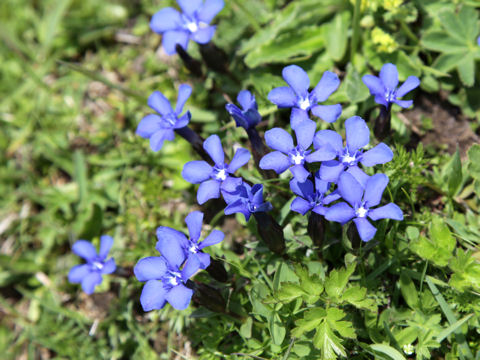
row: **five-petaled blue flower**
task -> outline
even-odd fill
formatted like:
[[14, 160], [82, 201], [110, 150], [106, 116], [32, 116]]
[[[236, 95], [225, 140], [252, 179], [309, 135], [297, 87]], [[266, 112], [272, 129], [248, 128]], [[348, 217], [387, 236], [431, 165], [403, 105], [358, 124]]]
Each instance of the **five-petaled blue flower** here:
[[312, 143], [315, 134], [316, 124], [311, 120], [307, 119], [296, 125], [295, 130], [297, 141], [297, 146], [294, 146], [292, 136], [286, 131], [280, 128], [276, 128], [266, 131], [265, 136], [266, 143], [271, 149], [278, 150], [267, 154], [260, 161], [260, 168], [266, 170], [273, 170], [279, 175], [289, 168], [294, 177], [300, 182], [304, 182], [310, 174], [304, 167], [305, 162], [309, 163], [330, 160], [336, 157], [336, 153], [331, 147], [321, 148], [312, 153], [309, 149]]
[[292, 179], [290, 182], [290, 188], [297, 196], [290, 205], [291, 210], [299, 213], [303, 215], [310, 211], [312, 211], [321, 215], [325, 215], [326, 211], [329, 209], [324, 206], [338, 199], [341, 197], [337, 190], [327, 195], [326, 194], [330, 187], [330, 183], [327, 182], [320, 179], [318, 172], [315, 175], [315, 186], [312, 181], [308, 179], [304, 182], [300, 182], [296, 179]]
[[346, 119], [345, 125], [346, 131], [346, 145], [344, 148], [342, 137], [334, 131], [330, 130], [322, 130], [316, 133], [314, 139], [314, 147], [317, 149], [329, 149], [334, 151], [339, 160], [326, 161], [321, 164], [320, 171], [320, 178], [323, 180], [336, 183], [339, 177], [345, 170], [350, 173], [363, 185], [368, 177], [358, 166], [358, 163], [368, 167], [389, 162], [393, 157], [393, 153], [387, 145], [382, 143], [367, 151], [363, 152], [362, 148], [369, 144], [370, 132], [368, 127], [363, 119], [357, 116]]
[[179, 44], [182, 48], [186, 50], [190, 39], [200, 44], [205, 44], [209, 42], [215, 33], [216, 27], [208, 25], [213, 19], [224, 7], [224, 0], [176, 0], [183, 12], [181, 13], [175, 9], [170, 7], [165, 8], [157, 12], [151, 19], [150, 26], [153, 31], [159, 34], [163, 34], [162, 44], [164, 49], [167, 54], [172, 55], [176, 53], [176, 44]]
[[229, 113], [234, 119], [236, 123], [237, 127], [243, 127], [246, 131], [250, 128], [255, 127], [261, 120], [261, 116], [258, 111], [258, 106], [255, 99], [255, 96], [247, 90], [243, 90], [238, 94], [237, 99], [238, 103], [242, 106], [242, 109], [233, 104], [227, 104], [226, 109]]
[[158, 247], [162, 249], [165, 249], [170, 246], [180, 246], [188, 262], [193, 258], [196, 258], [200, 264], [200, 269], [206, 269], [210, 264], [210, 255], [205, 253], [202, 251], [205, 247], [217, 244], [223, 240], [224, 236], [223, 232], [214, 229], [203, 241], [199, 242], [201, 233], [203, 217], [203, 213], [199, 211], [193, 211], [185, 219], [189, 232], [190, 237], [188, 239], [183, 233], [168, 227], [160, 227], [157, 229]]
[[191, 94], [192, 88], [186, 84], [182, 84], [179, 88], [177, 103], [174, 111], [164, 95], [158, 91], [151, 94], [148, 100], [148, 105], [161, 115], [151, 114], [146, 116], [142, 119], [137, 128], [136, 133], [142, 137], [150, 140], [150, 146], [153, 151], [157, 151], [162, 148], [164, 140], [172, 141], [175, 135], [174, 130], [187, 126], [192, 116], [189, 111], [182, 115], [184, 105]]
[[69, 282], [74, 283], [80, 283], [84, 292], [88, 294], [92, 294], [96, 285], [99, 285], [102, 281], [102, 275], [113, 273], [116, 269], [115, 259], [111, 258], [106, 260], [109, 251], [113, 243], [113, 238], [109, 236], [105, 235], [100, 237], [100, 249], [97, 255], [95, 247], [89, 242], [85, 240], [79, 240], [74, 243], [72, 249], [73, 252], [87, 261], [87, 263], [85, 264], [74, 266], [70, 271], [68, 275]]
[[359, 234], [362, 241], [368, 241], [372, 239], [376, 232], [376, 228], [367, 220], [367, 216], [373, 221], [386, 218], [397, 220], [403, 220], [403, 215], [402, 211], [396, 204], [392, 203], [373, 209], [371, 208], [379, 205], [384, 191], [390, 179], [384, 174], [376, 174], [368, 178], [364, 187], [349, 173], [345, 173], [340, 176], [338, 183], [338, 190], [343, 199], [349, 203], [342, 202], [332, 205], [325, 214], [326, 220], [335, 221], [344, 224], [353, 219]]
[[409, 76], [403, 84], [397, 89], [397, 86], [399, 82], [398, 77], [398, 72], [396, 66], [390, 63], [386, 63], [382, 68], [378, 77], [371, 75], [365, 75], [362, 79], [364, 83], [368, 88], [372, 96], [375, 96], [375, 102], [389, 108], [392, 103], [394, 103], [404, 108], [408, 108], [413, 104], [413, 100], [397, 100], [419, 86], [420, 80], [414, 76]]
[[216, 135], [212, 135], [203, 142], [203, 147], [215, 164], [212, 168], [206, 161], [192, 161], [185, 164], [182, 173], [182, 177], [187, 181], [194, 184], [200, 184], [197, 194], [197, 200], [200, 205], [211, 199], [220, 197], [220, 191], [225, 191], [230, 192], [235, 191], [236, 187], [242, 183], [242, 179], [229, 176], [248, 162], [250, 158], [250, 152], [242, 148], [238, 149], [229, 165], [225, 163], [225, 157], [220, 138]]
[[310, 80], [307, 74], [303, 69], [296, 65], [291, 65], [284, 68], [281, 75], [290, 87], [283, 87], [275, 88], [269, 93], [268, 99], [280, 108], [292, 108], [291, 117], [291, 125], [293, 129], [300, 123], [309, 118], [308, 111], [311, 110], [314, 115], [329, 123], [336, 121], [341, 113], [342, 109], [340, 104], [332, 105], [318, 105], [318, 103], [326, 101], [331, 94], [339, 87], [340, 81], [337, 75], [326, 70], [317, 86], [310, 92], [308, 91], [310, 86]]
[[251, 214], [259, 212], [267, 212], [273, 209], [271, 202], [265, 202], [263, 198], [263, 185], [259, 184], [256, 184], [252, 187], [244, 182], [232, 193], [224, 193], [224, 198], [228, 204], [224, 211], [226, 216], [235, 213], [242, 213], [247, 221], [250, 219]]

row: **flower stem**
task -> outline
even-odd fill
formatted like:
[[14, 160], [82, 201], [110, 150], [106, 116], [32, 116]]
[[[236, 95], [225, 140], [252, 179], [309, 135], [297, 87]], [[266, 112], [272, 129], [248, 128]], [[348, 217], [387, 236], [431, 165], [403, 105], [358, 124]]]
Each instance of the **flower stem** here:
[[274, 179], [278, 177], [274, 171], [270, 170], [264, 170], [260, 168], [259, 164], [262, 157], [267, 154], [268, 150], [257, 130], [253, 127], [246, 130], [250, 141], [253, 155], [256, 166], [262, 175], [267, 179]]
[[187, 126], [183, 127], [174, 131], [181, 136], [191, 144], [194, 149], [200, 156], [204, 160], [213, 166], [213, 163], [210, 157], [206, 152], [203, 147], [204, 139], [200, 136], [194, 131]]
[[361, 0], [355, 0], [355, 4], [353, 16], [353, 33], [351, 42], [350, 57], [350, 61], [353, 63], [354, 56], [356, 51], [358, 41], [360, 33], [360, 25], [359, 27], [360, 20], [361, 4]]
[[193, 75], [197, 77], [202, 77], [203, 75], [202, 66], [201, 62], [195, 59], [188, 54], [186, 50], [184, 50], [182, 46], [178, 44], [177, 44], [175, 48], [178, 55], [179, 55], [183, 62], [185, 66], [192, 74]]

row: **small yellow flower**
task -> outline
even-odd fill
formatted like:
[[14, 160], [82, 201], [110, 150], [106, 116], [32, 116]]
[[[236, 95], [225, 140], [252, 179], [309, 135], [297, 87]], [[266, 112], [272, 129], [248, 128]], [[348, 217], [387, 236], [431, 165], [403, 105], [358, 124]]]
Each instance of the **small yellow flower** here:
[[387, 11], [391, 11], [397, 9], [405, 1], [403, 0], [383, 0], [383, 6]]
[[372, 41], [376, 46], [376, 47], [379, 52], [390, 53], [394, 52], [397, 48], [397, 44], [393, 38], [393, 37], [379, 28], [375, 28], [372, 32]]

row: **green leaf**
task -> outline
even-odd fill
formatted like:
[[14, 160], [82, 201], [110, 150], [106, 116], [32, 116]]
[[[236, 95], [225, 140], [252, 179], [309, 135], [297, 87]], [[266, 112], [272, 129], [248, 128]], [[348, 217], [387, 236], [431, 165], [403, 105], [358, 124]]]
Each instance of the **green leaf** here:
[[419, 300], [417, 291], [415, 286], [413, 282], [410, 277], [405, 273], [407, 272], [402, 272], [400, 278], [400, 289], [403, 296], [407, 304], [410, 308], [415, 309], [419, 307]]
[[472, 176], [475, 180], [480, 180], [480, 145], [478, 144], [474, 144], [468, 151], [468, 174]]
[[338, 13], [325, 29], [326, 47], [327, 52], [332, 59], [336, 61], [340, 60], [344, 57], [347, 47], [348, 33], [350, 22], [350, 11], [344, 11], [346, 12]]
[[348, 97], [352, 103], [356, 103], [364, 101], [370, 96], [369, 92], [367, 88], [362, 81], [361, 77], [357, 70], [349, 63], [347, 66], [347, 74], [344, 81], [344, 85], [346, 89], [346, 93]]
[[458, 23], [463, 30], [464, 39], [471, 40], [475, 41], [475, 40], [478, 35], [479, 31], [478, 12], [474, 8], [467, 6], [462, 6], [458, 14], [459, 19]]
[[458, 63], [465, 57], [468, 52], [466, 51], [462, 51], [464, 52], [456, 53], [445, 53], [440, 55], [435, 61], [432, 66], [436, 69], [442, 72], [447, 73], [457, 67]]
[[453, 11], [447, 10], [442, 12], [438, 15], [443, 26], [451, 37], [453, 37], [462, 42], [465, 42], [465, 36], [462, 25], [461, 25], [458, 17]]
[[306, 295], [306, 293], [300, 285], [295, 283], [288, 282], [281, 283], [281, 289], [275, 293], [274, 296], [268, 297], [263, 303], [270, 304], [274, 304], [280, 302], [287, 303], [297, 299]]
[[324, 322], [318, 327], [315, 335], [313, 339], [313, 345], [322, 351], [321, 358], [326, 360], [335, 359], [339, 356], [346, 357], [345, 349], [341, 343], [341, 339], [334, 334], [328, 323]]
[[463, 84], [470, 87], [474, 85], [475, 79], [475, 60], [473, 52], [468, 52], [464, 57], [458, 64], [458, 70], [459, 76]]
[[244, 337], [245, 338], [251, 338], [252, 332], [252, 326], [253, 322], [252, 317], [248, 317], [246, 321], [242, 324], [239, 331], [240, 335]]
[[449, 195], [453, 197], [457, 194], [460, 189], [460, 184], [461, 186], [463, 178], [462, 175], [462, 166], [460, 158], [458, 147], [456, 152], [449, 164], [447, 168], [448, 178], [448, 189]]
[[388, 345], [384, 344], [372, 344], [374, 345], [370, 345], [370, 348], [376, 352], [378, 352], [388, 356], [390, 358], [394, 360], [406, 360], [406, 358], [397, 350]]
[[283, 324], [282, 323], [278, 313], [272, 313], [269, 318], [268, 321], [269, 325], [269, 329], [272, 339], [273, 343], [276, 345], [281, 345], [284, 339], [286, 334], [286, 330]]
[[360, 309], [366, 309], [372, 311], [376, 311], [377, 307], [374, 299], [366, 298], [367, 289], [356, 285], [345, 290], [342, 296], [342, 300]]
[[465, 42], [453, 37], [447, 36], [444, 31], [439, 31], [435, 30], [425, 33], [422, 39], [422, 43], [425, 48], [435, 51], [443, 53], [460, 53], [470, 50]]
[[351, 264], [345, 269], [337, 270], [333, 270], [328, 277], [325, 282], [325, 289], [329, 297], [333, 300], [340, 298], [340, 297], [344, 290], [347, 284], [350, 277], [355, 270], [355, 264]]
[[438, 334], [436, 338], [436, 341], [440, 343], [441, 342], [446, 338], [455, 332], [466, 322], [471, 318], [472, 318], [474, 314], [469, 314], [464, 317], [448, 327]]
[[87, 199], [87, 170], [86, 165], [85, 158], [83, 154], [80, 150], [76, 150], [73, 157], [74, 167], [74, 178], [77, 183], [78, 187], [78, 199], [79, 207], [82, 208], [86, 205]]

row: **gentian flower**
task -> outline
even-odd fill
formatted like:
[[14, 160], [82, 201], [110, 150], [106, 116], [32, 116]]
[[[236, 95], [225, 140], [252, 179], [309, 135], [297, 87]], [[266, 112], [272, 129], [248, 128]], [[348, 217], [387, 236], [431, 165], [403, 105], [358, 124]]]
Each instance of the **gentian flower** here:
[[399, 82], [398, 77], [398, 72], [396, 66], [390, 63], [388, 63], [382, 66], [379, 77], [371, 75], [365, 75], [362, 79], [364, 83], [368, 88], [372, 96], [375, 96], [375, 102], [389, 108], [392, 103], [395, 103], [403, 108], [408, 108], [413, 104], [413, 100], [397, 100], [419, 86], [420, 80], [414, 76], [409, 76], [403, 84], [397, 89], [397, 86]]
[[163, 34], [162, 45], [167, 54], [172, 55], [176, 53], [175, 47], [178, 43], [182, 48], [186, 50], [190, 39], [200, 44], [205, 44], [209, 42], [213, 36], [217, 26], [208, 25], [213, 19], [224, 7], [224, 0], [176, 0], [182, 10], [183, 14], [171, 7], [164, 8], [153, 15], [150, 24], [150, 28], [155, 32], [159, 34]]
[[185, 219], [189, 232], [190, 237], [188, 238], [182, 233], [168, 227], [159, 227], [157, 230], [157, 235], [159, 247], [164, 248], [171, 246], [173, 242], [179, 244], [184, 253], [185, 256], [189, 262], [193, 257], [197, 258], [200, 265], [200, 269], [206, 269], [210, 264], [210, 255], [205, 253], [202, 251], [205, 247], [217, 244], [223, 240], [224, 234], [218, 230], [213, 230], [203, 241], [199, 242], [201, 233], [203, 217], [203, 213], [199, 211], [193, 211]]
[[304, 163], [318, 162], [333, 159], [336, 155], [335, 151], [329, 147], [319, 149], [312, 153], [309, 149], [312, 143], [315, 134], [316, 124], [312, 120], [306, 119], [297, 125], [294, 129], [297, 140], [297, 146], [294, 146], [293, 140], [290, 134], [286, 131], [280, 128], [276, 128], [269, 130], [265, 133], [265, 140], [267, 145], [276, 151], [266, 154], [260, 161], [260, 168], [266, 170], [273, 170], [279, 175], [289, 168], [294, 177], [300, 182], [304, 182], [310, 174], [304, 167]]
[[480, 47], [480, 35], [477, 39], [477, 43]]
[[340, 175], [346, 170], [350, 173], [363, 185], [368, 177], [358, 166], [359, 163], [368, 167], [389, 162], [393, 157], [393, 153], [389, 147], [382, 142], [370, 150], [363, 152], [362, 148], [369, 144], [370, 131], [364, 120], [356, 115], [346, 120], [345, 124], [346, 132], [346, 145], [344, 148], [342, 137], [337, 133], [331, 130], [321, 130], [315, 134], [314, 145], [315, 149], [330, 149], [334, 151], [338, 160], [326, 161], [321, 164], [320, 171], [320, 178], [323, 180], [336, 183]]
[[379, 205], [384, 191], [390, 179], [384, 174], [375, 174], [368, 179], [364, 188], [350, 173], [345, 173], [340, 176], [338, 183], [338, 190], [343, 199], [349, 203], [342, 202], [335, 204], [329, 208], [325, 215], [326, 220], [335, 221], [344, 224], [353, 219], [359, 234], [362, 241], [368, 241], [372, 239], [376, 232], [376, 228], [367, 220], [367, 216], [373, 221], [386, 218], [397, 220], [403, 220], [403, 215], [402, 211], [396, 204], [392, 203], [373, 209], [375, 206]]
[[74, 283], [80, 283], [84, 292], [90, 295], [94, 292], [94, 288], [102, 282], [102, 275], [113, 273], [116, 269], [115, 259], [111, 258], [106, 260], [109, 251], [113, 243], [113, 238], [109, 236], [105, 235], [100, 237], [100, 249], [97, 255], [95, 247], [89, 242], [85, 240], [78, 240], [73, 244], [72, 251], [77, 255], [83, 258], [88, 263], [74, 266], [70, 271], [68, 275], [69, 282]]
[[332, 105], [318, 105], [318, 103], [326, 101], [331, 94], [339, 87], [340, 81], [337, 75], [326, 70], [317, 86], [310, 92], [308, 91], [310, 86], [310, 80], [307, 74], [303, 69], [296, 65], [291, 65], [284, 68], [282, 72], [282, 76], [289, 86], [276, 88], [271, 91], [268, 96], [269, 100], [280, 108], [292, 108], [291, 118], [291, 125], [293, 129], [301, 122], [309, 118], [308, 113], [310, 109], [314, 115], [329, 123], [336, 121], [340, 115], [342, 110], [340, 104]]
[[251, 214], [261, 212], [267, 212], [273, 209], [271, 202], [265, 202], [263, 198], [263, 185], [259, 184], [256, 184], [252, 187], [244, 182], [237, 188], [235, 192], [228, 194], [230, 197], [224, 196], [228, 204], [224, 211], [226, 216], [235, 213], [242, 213], [247, 221], [250, 219]]
[[258, 106], [255, 99], [255, 96], [247, 90], [244, 90], [239, 93], [237, 97], [237, 101], [242, 107], [242, 109], [233, 104], [227, 104], [226, 109], [229, 113], [234, 119], [236, 123], [237, 127], [243, 127], [246, 131], [250, 128], [255, 127], [261, 120], [261, 116], [258, 111]]
[[150, 146], [153, 151], [157, 151], [162, 148], [164, 140], [172, 141], [175, 135], [174, 130], [187, 126], [192, 116], [189, 111], [182, 115], [184, 104], [191, 95], [192, 89], [188, 84], [183, 84], [179, 86], [178, 100], [174, 111], [170, 103], [162, 93], [157, 91], [151, 94], [148, 100], [148, 106], [161, 115], [152, 114], [148, 115], [142, 119], [137, 128], [136, 133], [142, 137], [150, 140]]
[[200, 184], [197, 194], [197, 200], [200, 205], [210, 199], [220, 197], [220, 191], [234, 191], [237, 186], [241, 184], [242, 179], [229, 176], [250, 160], [250, 153], [248, 150], [241, 148], [237, 150], [230, 164], [225, 164], [225, 158], [224, 153], [220, 139], [217, 135], [212, 135], [204, 141], [203, 147], [215, 164], [212, 168], [206, 161], [192, 161], [185, 164], [182, 173], [182, 177], [187, 181], [194, 184]]
[[311, 211], [324, 216], [328, 208], [324, 206], [327, 205], [341, 197], [337, 190], [327, 195], [326, 194], [330, 187], [330, 183], [327, 182], [320, 179], [318, 172], [315, 175], [315, 186], [312, 181], [308, 179], [304, 182], [300, 182], [296, 179], [292, 179], [290, 182], [290, 188], [297, 196], [290, 205], [291, 210], [299, 213], [303, 215], [310, 211]]

